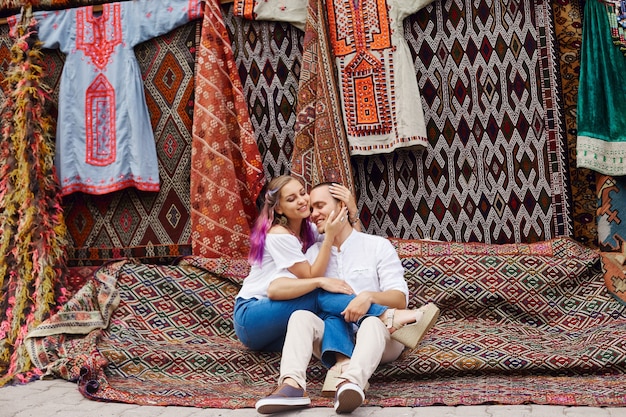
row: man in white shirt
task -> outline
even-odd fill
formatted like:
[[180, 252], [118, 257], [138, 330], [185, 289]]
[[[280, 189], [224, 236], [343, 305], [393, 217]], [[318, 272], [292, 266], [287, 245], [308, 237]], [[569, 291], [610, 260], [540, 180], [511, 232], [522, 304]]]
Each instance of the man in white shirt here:
[[[380, 363], [390, 362], [398, 358], [404, 348], [403, 343], [414, 347], [432, 326], [439, 315], [439, 309], [431, 303], [418, 310], [404, 310], [408, 302], [408, 287], [404, 278], [404, 270], [396, 251], [387, 239], [358, 232], [351, 227], [355, 219], [349, 219], [338, 232], [334, 242], [327, 274], [345, 281], [353, 290], [356, 296], [341, 314], [347, 322], [359, 322], [354, 349], [351, 356], [340, 369], [335, 400], [336, 413], [350, 413], [361, 405], [365, 397], [363, 389]], [[316, 314], [306, 311], [295, 311], [290, 318], [285, 343], [283, 347], [278, 388], [269, 396], [257, 401], [256, 408], [260, 414], [269, 414], [304, 407], [311, 403], [306, 393], [306, 370], [312, 354], [321, 357], [324, 334], [324, 322]], [[338, 212], [342, 204], [329, 193], [329, 184], [325, 183], [312, 188], [310, 195], [312, 210], [311, 219], [323, 234], [324, 219], [333, 211]], [[289, 297], [294, 288], [310, 286], [312, 281], [287, 278], [277, 278], [272, 283], [268, 292], [278, 297]], [[372, 303], [388, 306], [386, 320], [373, 316], [362, 319]], [[413, 340], [407, 343], [402, 334], [411, 327]], [[316, 252], [313, 246], [306, 255], [315, 258]], [[403, 328], [406, 323], [413, 323]]]

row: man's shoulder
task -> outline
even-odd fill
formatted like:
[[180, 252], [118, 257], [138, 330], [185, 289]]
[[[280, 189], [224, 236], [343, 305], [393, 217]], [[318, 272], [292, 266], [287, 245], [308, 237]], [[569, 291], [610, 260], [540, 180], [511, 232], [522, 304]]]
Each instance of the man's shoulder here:
[[392, 244], [388, 238], [382, 236], [360, 232], [355, 230], [354, 233], [355, 238], [360, 241], [368, 244], [389, 247], [393, 248]]

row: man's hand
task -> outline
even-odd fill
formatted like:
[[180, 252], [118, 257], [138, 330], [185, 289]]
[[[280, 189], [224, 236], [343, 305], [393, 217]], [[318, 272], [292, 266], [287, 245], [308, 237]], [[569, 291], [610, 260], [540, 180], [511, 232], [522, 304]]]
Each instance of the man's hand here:
[[370, 294], [366, 290], [356, 296], [348, 305], [345, 310], [341, 313], [347, 322], [355, 322], [365, 315], [369, 309], [372, 303]]

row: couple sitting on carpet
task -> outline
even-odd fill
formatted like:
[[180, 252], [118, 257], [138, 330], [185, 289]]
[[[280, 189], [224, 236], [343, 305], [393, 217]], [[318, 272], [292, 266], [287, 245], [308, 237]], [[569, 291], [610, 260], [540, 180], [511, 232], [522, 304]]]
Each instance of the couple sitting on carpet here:
[[408, 287], [404, 279], [404, 270], [395, 249], [387, 239], [362, 233], [352, 226], [358, 222], [356, 204], [348, 189], [340, 185], [325, 183], [314, 187], [309, 195], [297, 179], [285, 175], [273, 179], [268, 185], [263, 207], [251, 234], [250, 270], [237, 297], [234, 310], [234, 329], [240, 341], [250, 349], [264, 351], [282, 351], [278, 388], [272, 394], [256, 402], [257, 412], [267, 414], [304, 407], [311, 403], [306, 393], [306, 369], [313, 353], [329, 368], [322, 394], [335, 395], [335, 409], [337, 413], [350, 413], [362, 404], [369, 379], [380, 363], [390, 362], [398, 358], [405, 346], [414, 348], [439, 317], [439, 309], [431, 303], [416, 310], [406, 310], [408, 299]]

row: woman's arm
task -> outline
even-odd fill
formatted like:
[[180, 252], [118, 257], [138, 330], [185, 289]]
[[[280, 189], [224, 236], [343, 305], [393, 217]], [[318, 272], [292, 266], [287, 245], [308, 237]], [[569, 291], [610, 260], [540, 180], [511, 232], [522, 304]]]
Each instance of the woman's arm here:
[[319, 288], [323, 289], [329, 292], [347, 294], [353, 294], [353, 290], [345, 281], [334, 278], [322, 277], [318, 277], [307, 279], [299, 279], [284, 277], [280, 277], [273, 280], [270, 284], [267, 291], [268, 297], [273, 300], [287, 300], [296, 298], [309, 293]]
[[391, 308], [397, 308], [402, 309], [406, 308], [406, 295], [400, 291], [394, 289], [380, 292], [364, 291], [358, 294], [348, 305], [342, 313], [347, 321], [356, 321], [366, 313], [372, 304], [377, 304], [387, 306]]
[[287, 269], [298, 278], [308, 278], [324, 276], [327, 268], [331, 253], [331, 251], [340, 222], [347, 217], [347, 210], [344, 206], [336, 215], [332, 211], [330, 216], [326, 220], [324, 239], [321, 245], [318, 255], [313, 263], [305, 262], [300, 262], [295, 264]]

